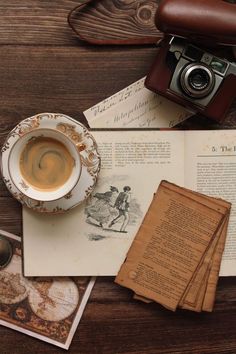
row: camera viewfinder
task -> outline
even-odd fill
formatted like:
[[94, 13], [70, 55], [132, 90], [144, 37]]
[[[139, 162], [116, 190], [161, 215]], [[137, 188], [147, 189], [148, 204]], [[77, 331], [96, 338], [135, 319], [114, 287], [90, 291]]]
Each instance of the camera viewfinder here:
[[196, 61], [200, 61], [204, 52], [198, 48], [195, 47], [191, 45], [187, 46], [187, 47], [185, 51], [185, 56], [186, 56], [191, 59]]
[[227, 62], [225, 62], [219, 59], [220, 58], [213, 57], [213, 58], [210, 64], [211, 68], [215, 71], [216, 71], [221, 74], [224, 74], [228, 66]]

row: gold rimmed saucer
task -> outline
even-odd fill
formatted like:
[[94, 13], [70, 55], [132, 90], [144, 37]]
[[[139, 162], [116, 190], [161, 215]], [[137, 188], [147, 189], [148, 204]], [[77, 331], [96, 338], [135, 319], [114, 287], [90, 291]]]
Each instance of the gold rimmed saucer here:
[[[47, 213], [61, 213], [69, 210], [80, 204], [82, 202], [91, 194], [95, 186], [100, 168], [100, 156], [98, 152], [96, 141], [92, 135], [84, 125], [70, 117], [63, 114], [53, 113], [41, 113], [21, 121], [9, 134], [1, 150], [1, 170], [3, 179], [8, 189], [14, 197], [24, 205], [38, 212]], [[16, 187], [12, 181], [8, 166], [8, 158], [12, 147], [16, 142], [19, 139], [30, 131], [40, 129], [42, 128], [53, 129], [61, 132], [71, 139], [78, 149], [81, 159], [82, 167], [80, 179], [72, 191], [65, 196], [55, 201], [37, 201], [30, 198], [25, 195]]]

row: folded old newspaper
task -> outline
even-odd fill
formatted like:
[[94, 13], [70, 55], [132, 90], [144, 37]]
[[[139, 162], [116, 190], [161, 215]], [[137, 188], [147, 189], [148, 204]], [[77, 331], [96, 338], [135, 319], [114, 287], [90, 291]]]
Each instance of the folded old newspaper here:
[[162, 181], [156, 193], [140, 228], [131, 246], [124, 263], [121, 267], [115, 281], [119, 284], [132, 289], [136, 293], [135, 298], [148, 302], [150, 300], [158, 302], [167, 308], [174, 311], [178, 307], [195, 311], [212, 311], [214, 302], [217, 282], [219, 275], [220, 265], [226, 239], [226, 235], [231, 203], [188, 190], [166, 181]]

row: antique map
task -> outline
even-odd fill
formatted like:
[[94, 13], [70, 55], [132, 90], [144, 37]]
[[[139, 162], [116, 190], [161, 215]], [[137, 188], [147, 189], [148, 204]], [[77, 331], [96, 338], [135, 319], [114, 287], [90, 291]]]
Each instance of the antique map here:
[[16, 236], [0, 230], [0, 234], [10, 241], [13, 251], [13, 255], [11, 261], [4, 269], [0, 270], [0, 324], [66, 349], [68, 349], [77, 326], [79, 322], [93, 286], [95, 280], [89, 277], [71, 278], [67, 277], [55, 278], [32, 278], [28, 279], [22, 276], [22, 258], [20, 238]]

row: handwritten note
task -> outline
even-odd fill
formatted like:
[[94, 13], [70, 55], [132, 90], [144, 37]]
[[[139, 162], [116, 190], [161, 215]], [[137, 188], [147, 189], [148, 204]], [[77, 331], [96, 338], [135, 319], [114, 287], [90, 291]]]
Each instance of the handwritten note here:
[[192, 114], [183, 107], [163, 97], [152, 92], [144, 87], [144, 77], [136, 82], [94, 106], [84, 112], [84, 114], [91, 128], [170, 128], [185, 120]]
[[144, 88], [144, 82], [145, 78], [142, 78], [131, 85], [125, 88], [95, 105], [89, 109], [84, 112], [84, 114], [89, 121], [93, 121], [95, 119], [99, 116], [103, 114], [108, 110], [116, 105], [125, 101]]

